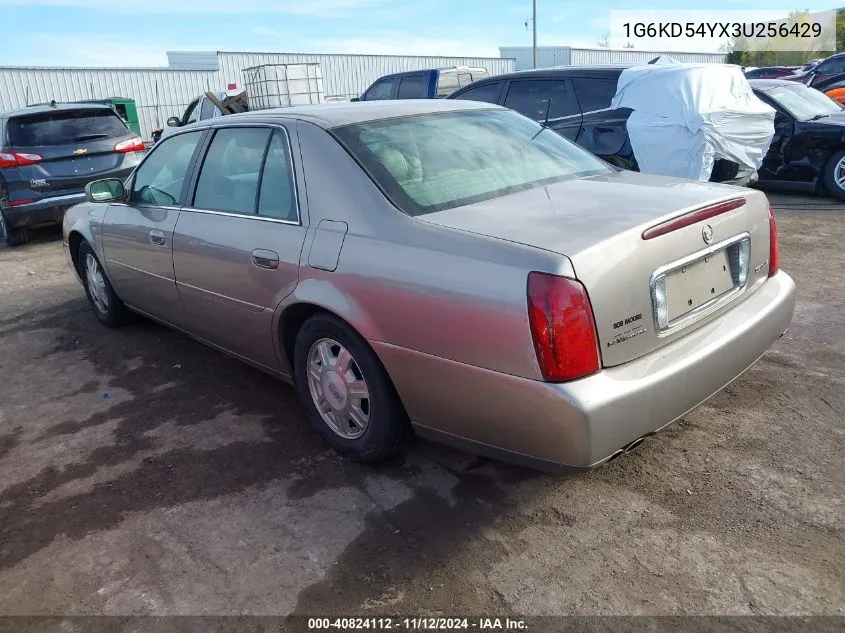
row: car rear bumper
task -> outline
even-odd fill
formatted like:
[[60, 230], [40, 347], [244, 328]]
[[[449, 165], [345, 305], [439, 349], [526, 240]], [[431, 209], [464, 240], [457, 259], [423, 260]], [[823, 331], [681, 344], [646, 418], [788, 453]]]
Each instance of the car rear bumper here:
[[2, 210], [7, 222], [12, 228], [27, 227], [61, 223], [66, 209], [85, 200], [84, 192], [46, 198], [30, 203], [4, 207]]
[[680, 418], [726, 386], [757, 361], [786, 330], [794, 314], [795, 284], [785, 272], [778, 272], [747, 299], [716, 320], [657, 351], [629, 363], [603, 370], [582, 380], [561, 384], [545, 383], [478, 368], [377, 342], [372, 343], [389, 373], [419, 435], [454, 444], [485, 455], [548, 470], [595, 467], [644, 436], [657, 431]]

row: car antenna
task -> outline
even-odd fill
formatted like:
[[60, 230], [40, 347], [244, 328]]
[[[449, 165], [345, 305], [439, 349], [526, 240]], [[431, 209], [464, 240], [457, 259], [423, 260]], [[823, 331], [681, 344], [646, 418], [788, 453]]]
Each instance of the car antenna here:
[[549, 118], [550, 108], [552, 101], [552, 97], [550, 96], [548, 101], [547, 104], [544, 121], [542, 125], [543, 128], [548, 128], [548, 124]]

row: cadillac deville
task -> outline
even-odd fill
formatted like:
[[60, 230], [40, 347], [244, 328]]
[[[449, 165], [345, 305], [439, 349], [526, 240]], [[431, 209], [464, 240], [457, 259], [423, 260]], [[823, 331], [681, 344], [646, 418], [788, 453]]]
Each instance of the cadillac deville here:
[[528, 118], [498, 106], [454, 99], [331, 104], [234, 115], [186, 126], [158, 143], [127, 180], [102, 179], [87, 186], [87, 201], [67, 211], [63, 228], [67, 259], [80, 280], [97, 319], [110, 328], [123, 324], [131, 311], [148, 316], [295, 385], [313, 426], [334, 449], [353, 459], [370, 462], [401, 452], [413, 433], [487, 455], [544, 469], [590, 468], [615, 457], [686, 414], [743, 373], [784, 333], [793, 316], [795, 284], [779, 266], [777, 229], [770, 205], [762, 192], [618, 170]]

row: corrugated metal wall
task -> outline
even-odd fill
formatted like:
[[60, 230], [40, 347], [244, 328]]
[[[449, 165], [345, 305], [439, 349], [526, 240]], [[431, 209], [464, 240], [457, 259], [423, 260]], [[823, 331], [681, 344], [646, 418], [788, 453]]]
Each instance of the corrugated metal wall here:
[[[569, 47], [537, 47], [537, 68], [548, 68], [558, 66], [569, 66], [571, 56]], [[502, 57], [515, 59], [515, 70], [527, 70], [533, 68], [533, 54], [532, 47], [500, 47], [500, 54]]]
[[644, 64], [657, 57], [663, 55], [671, 57], [682, 63], [724, 63], [727, 57], [726, 53], [667, 52], [661, 52], [624, 49], [595, 49], [571, 48], [571, 65], [598, 64]]
[[491, 75], [515, 71], [514, 59], [498, 58], [435, 57], [420, 57], [376, 55], [297, 54], [275, 53], [250, 53], [220, 52], [219, 57], [221, 65], [220, 71], [223, 83], [236, 82], [241, 85], [241, 72], [243, 68], [265, 64], [320, 63], [326, 96], [357, 97], [378, 78], [387, 74], [411, 70], [452, 66], [468, 66], [485, 67]]
[[153, 130], [164, 125], [168, 117], [181, 114], [189, 103], [200, 94], [208, 90], [216, 91], [225, 89], [230, 82], [243, 87], [242, 69], [262, 64], [317, 62], [321, 64], [326, 96], [358, 96], [374, 81], [382, 75], [408, 70], [445, 66], [483, 66], [493, 75], [514, 71], [514, 60], [499, 58], [462, 58], [263, 53], [244, 53], [222, 52], [216, 54], [219, 62], [216, 70], [212, 69], [208, 53], [169, 53], [171, 64], [186, 70], [130, 68], [124, 69], [21, 67], [0, 67], [0, 109], [5, 110], [41, 102], [107, 98], [118, 96], [136, 100], [143, 137], [149, 139]]
[[[537, 67], [542, 68], [571, 65], [606, 64], [629, 64], [645, 63], [661, 55], [668, 55], [683, 63], [723, 63], [727, 56], [723, 53], [701, 53], [645, 51], [639, 50], [598, 48], [594, 49], [563, 47], [537, 47]], [[532, 46], [523, 47], [500, 47], [500, 56], [515, 58], [515, 70], [525, 70], [533, 68]]]

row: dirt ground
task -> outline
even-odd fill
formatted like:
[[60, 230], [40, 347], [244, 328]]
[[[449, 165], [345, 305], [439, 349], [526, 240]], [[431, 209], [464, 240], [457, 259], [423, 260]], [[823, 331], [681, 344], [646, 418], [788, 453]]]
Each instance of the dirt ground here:
[[813, 198], [776, 197], [783, 267], [796, 279], [800, 293], [792, 328], [757, 365], [703, 407], [632, 453], [584, 476], [552, 476], [499, 464], [418, 440], [403, 463], [377, 469], [350, 464], [328, 450], [306, 423], [294, 389], [149, 321], [113, 332], [98, 325], [66, 264], [57, 233], [47, 233], [25, 248], [0, 250], [0, 615], [187, 614], [449, 614], [842, 614], [845, 607], [845, 468], [845, 207]]

